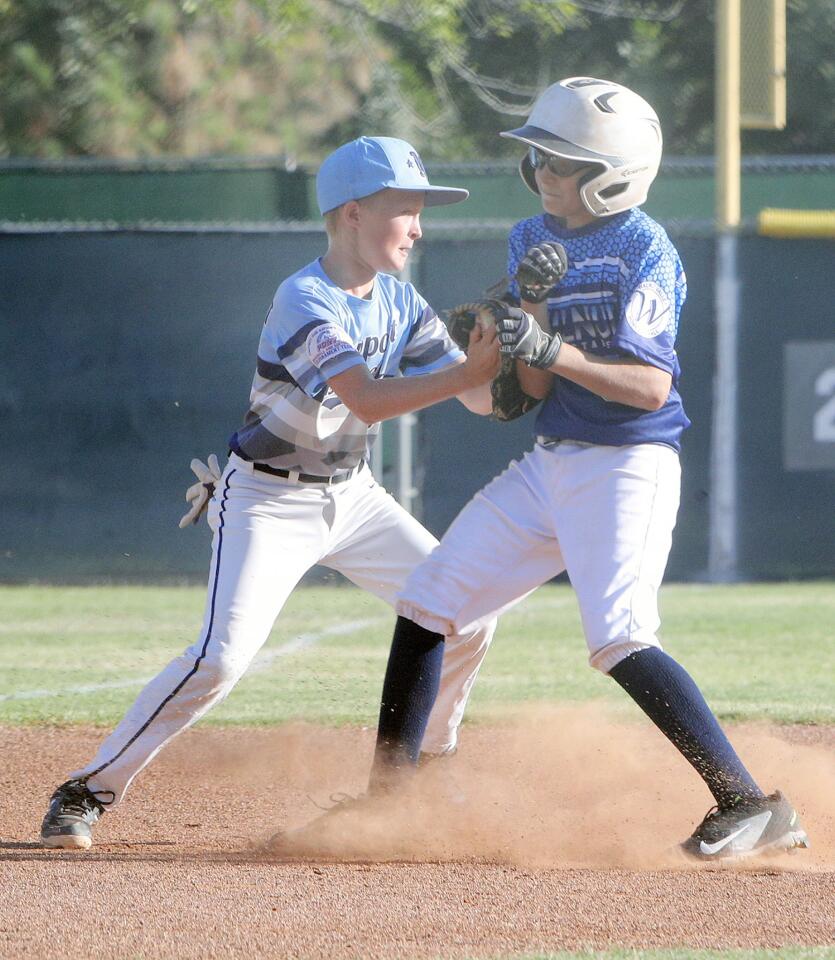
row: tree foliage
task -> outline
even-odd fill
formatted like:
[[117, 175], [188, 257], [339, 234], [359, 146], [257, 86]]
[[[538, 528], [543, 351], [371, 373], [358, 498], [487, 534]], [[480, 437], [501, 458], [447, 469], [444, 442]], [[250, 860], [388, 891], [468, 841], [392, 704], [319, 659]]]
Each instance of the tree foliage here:
[[[115, 156], [278, 153], [313, 161], [343, 140], [363, 132], [407, 137], [429, 156], [448, 159], [491, 158], [514, 149], [495, 134], [522, 121], [538, 91], [561, 77], [598, 74], [632, 86], [654, 104], [662, 120], [668, 154], [706, 154], [713, 150], [713, 0], [228, 0], [0, 0], [0, 65], [5, 88], [0, 114], [0, 154], [48, 157], [84, 155]], [[788, 0], [789, 125], [785, 131], [744, 133], [744, 148], [761, 152], [831, 152], [835, 127], [835, 71], [829, 49], [835, 30], [835, 0]]]
[[[486, 0], [441, 4], [456, 22], [439, 37], [421, 17], [419, 4], [406, 4], [400, 17], [385, 15], [388, 5], [377, 0], [340, 0], [375, 24], [375, 29], [397, 53], [393, 65], [361, 103], [357, 112], [339, 127], [340, 135], [357, 134], [378, 119], [380, 102], [401, 104], [393, 122], [405, 124], [416, 141], [430, 144], [432, 154], [448, 158], [496, 156], [515, 148], [496, 137], [497, 130], [517, 125], [529, 109], [534, 94], [559, 78], [576, 75], [602, 76], [632, 86], [654, 105], [662, 121], [667, 153], [702, 156], [713, 152], [715, 0], [683, 0], [658, 4], [613, 0], [587, 0], [575, 3]], [[788, 125], [784, 131], [743, 131], [743, 148], [748, 151], [777, 153], [832, 152], [835, 135], [835, 67], [827, 51], [835, 34], [835, 0], [788, 0]], [[397, 82], [399, 65], [410, 64], [409, 82]]]
[[201, 4], [193, 0], [0, 0], [0, 66], [7, 94], [0, 108], [0, 153], [13, 156], [121, 156], [265, 153], [306, 154], [337, 118], [353, 111], [369, 80], [366, 56], [351, 43], [333, 43], [341, 15], [326, 8], [313, 29], [301, 16], [290, 22], [271, 21], [256, 5], [242, 2]]

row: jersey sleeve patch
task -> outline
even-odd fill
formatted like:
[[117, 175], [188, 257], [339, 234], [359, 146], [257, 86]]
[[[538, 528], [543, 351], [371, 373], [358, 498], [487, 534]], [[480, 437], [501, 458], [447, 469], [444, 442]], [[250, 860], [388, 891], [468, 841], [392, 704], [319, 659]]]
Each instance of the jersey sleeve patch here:
[[669, 297], [661, 287], [653, 281], [643, 281], [633, 292], [625, 308], [625, 318], [629, 326], [641, 337], [647, 339], [654, 339], [669, 329], [674, 322], [674, 318]]
[[306, 341], [306, 350], [312, 364], [319, 369], [326, 363], [346, 353], [356, 353], [356, 348], [350, 339], [347, 332], [337, 324], [318, 324], [308, 335]]

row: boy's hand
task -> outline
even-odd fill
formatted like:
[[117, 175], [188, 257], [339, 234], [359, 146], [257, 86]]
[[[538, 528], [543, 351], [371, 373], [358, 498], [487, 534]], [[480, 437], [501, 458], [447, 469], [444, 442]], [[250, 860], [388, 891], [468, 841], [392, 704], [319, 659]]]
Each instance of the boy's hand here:
[[[509, 355], [500, 353], [497, 349], [497, 323], [511, 312], [522, 313], [499, 299], [484, 299], [461, 304], [444, 314], [444, 320], [452, 338], [461, 349], [472, 355], [473, 369], [481, 378], [475, 386], [489, 380], [492, 399], [492, 416], [494, 420], [505, 422], [512, 421], [535, 407], [539, 400], [526, 394], [520, 384], [514, 359]], [[489, 374], [484, 377], [482, 363], [486, 364]]]
[[518, 308], [508, 308], [504, 316], [497, 319], [496, 324], [502, 354], [522, 360], [529, 366], [548, 370], [556, 359], [563, 341], [558, 333], [547, 334], [530, 314]]
[[530, 303], [540, 303], [546, 299], [551, 289], [561, 281], [568, 269], [568, 259], [564, 247], [557, 242], [544, 242], [530, 248], [519, 263], [515, 278], [518, 282], [522, 299]]
[[497, 376], [501, 367], [501, 355], [499, 349], [496, 326], [492, 324], [488, 325], [477, 322], [470, 331], [467, 348], [467, 357], [464, 366], [467, 370], [467, 376], [473, 386], [490, 381]]

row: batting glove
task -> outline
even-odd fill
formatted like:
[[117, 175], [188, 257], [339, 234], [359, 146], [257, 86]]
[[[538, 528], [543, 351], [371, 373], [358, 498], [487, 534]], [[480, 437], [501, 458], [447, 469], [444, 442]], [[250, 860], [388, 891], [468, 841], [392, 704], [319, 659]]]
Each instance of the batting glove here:
[[189, 511], [179, 520], [179, 528], [183, 529], [190, 524], [196, 524], [206, 509], [209, 501], [214, 495], [216, 484], [220, 481], [221, 473], [216, 455], [211, 454], [206, 464], [196, 458], [192, 460], [190, 466], [198, 481], [187, 489], [185, 499], [191, 505]]
[[549, 369], [557, 358], [563, 340], [558, 333], [548, 334], [541, 328], [532, 315], [518, 308], [508, 308], [505, 316], [497, 320], [496, 325], [501, 353], [523, 360], [528, 366]]
[[545, 300], [552, 289], [561, 281], [568, 269], [568, 258], [564, 248], [559, 242], [544, 242], [530, 248], [519, 263], [515, 278], [518, 282], [522, 299], [532, 303], [539, 303]]

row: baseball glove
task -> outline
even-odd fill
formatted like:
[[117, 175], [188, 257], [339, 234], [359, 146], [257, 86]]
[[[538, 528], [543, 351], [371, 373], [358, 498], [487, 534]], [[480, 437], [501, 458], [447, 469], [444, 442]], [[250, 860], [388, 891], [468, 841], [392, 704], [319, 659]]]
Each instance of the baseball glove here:
[[[492, 405], [492, 419], [504, 422], [514, 420], [535, 407], [540, 402], [525, 393], [519, 383], [514, 357], [502, 354], [501, 370], [491, 383]], [[470, 332], [476, 323], [486, 326], [495, 325], [497, 318], [505, 316], [512, 307], [498, 299], [485, 299], [461, 304], [442, 315], [451, 337], [460, 348], [466, 352], [468, 345]]]

